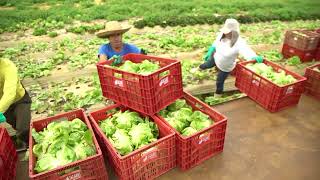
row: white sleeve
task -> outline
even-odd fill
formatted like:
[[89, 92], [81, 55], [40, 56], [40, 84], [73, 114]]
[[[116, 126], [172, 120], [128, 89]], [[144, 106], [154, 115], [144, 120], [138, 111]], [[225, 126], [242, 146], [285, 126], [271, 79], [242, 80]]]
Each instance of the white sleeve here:
[[239, 54], [245, 58], [247, 60], [251, 60], [258, 55], [250, 48], [250, 47], [246, 42], [246, 41], [242, 39], [240, 40], [239, 49]]

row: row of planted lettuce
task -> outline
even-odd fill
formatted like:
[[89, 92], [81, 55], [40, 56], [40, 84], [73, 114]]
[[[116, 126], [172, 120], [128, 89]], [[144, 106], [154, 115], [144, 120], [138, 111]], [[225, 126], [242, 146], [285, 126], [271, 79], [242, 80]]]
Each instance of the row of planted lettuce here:
[[[57, 70], [58, 66], [67, 66], [70, 71], [85, 68], [97, 62], [96, 56], [98, 47], [106, 41], [90, 36], [85, 36], [85, 38], [79, 37], [75, 39], [65, 38], [61, 40], [47, 41], [32, 43], [20, 43], [13, 47], [4, 48], [0, 53], [0, 57], [9, 58], [15, 61], [20, 70], [21, 77], [26, 77], [37, 78], [51, 75], [51, 70]], [[166, 54], [173, 57], [177, 56], [180, 53], [201, 50], [202, 54], [215, 38], [215, 34], [218, 30], [220, 26], [215, 26], [204, 28], [196, 27], [178, 27], [170, 29], [163, 29], [163, 31], [146, 33], [142, 35], [137, 33], [129, 34], [124, 38], [129, 42], [136, 44], [140, 47], [146, 49], [149, 54], [158, 55]], [[299, 21], [288, 23], [284, 23], [277, 21], [272, 23], [261, 23], [242, 26], [241, 29], [250, 44], [254, 45], [267, 44], [275, 44], [280, 45], [283, 39], [284, 33], [286, 29], [315, 29], [318, 21], [308, 21], [310, 22]], [[253, 33], [256, 31], [263, 31], [263, 34]], [[271, 58], [277, 60], [283, 59], [281, 57]], [[41, 55], [37, 55], [44, 52], [45, 56]], [[264, 56], [264, 51], [260, 53]], [[279, 56], [279, 53], [275, 54], [275, 56]], [[199, 56], [198, 60], [202, 59]]]

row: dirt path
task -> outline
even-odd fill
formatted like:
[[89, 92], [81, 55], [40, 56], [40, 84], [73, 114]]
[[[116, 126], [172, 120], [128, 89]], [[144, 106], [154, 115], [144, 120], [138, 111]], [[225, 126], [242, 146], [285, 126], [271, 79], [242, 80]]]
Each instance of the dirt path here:
[[[220, 179], [228, 180], [241, 179], [254, 179], [258, 180], [273, 179], [306, 179], [319, 179], [320, 175], [319, 168], [320, 163], [319, 159], [320, 145], [318, 140], [320, 136], [320, 124], [319, 120], [320, 114], [320, 103], [316, 100], [307, 96], [302, 96], [298, 105], [287, 109], [277, 113], [270, 113], [249, 98], [244, 98], [240, 100], [217, 106], [214, 108], [228, 117], [226, 136], [223, 152], [207, 160], [196, 167], [184, 172], [176, 168], [158, 178], [159, 180], [182, 179], [199, 179], [203, 180]], [[111, 176], [110, 179], [116, 179]]]

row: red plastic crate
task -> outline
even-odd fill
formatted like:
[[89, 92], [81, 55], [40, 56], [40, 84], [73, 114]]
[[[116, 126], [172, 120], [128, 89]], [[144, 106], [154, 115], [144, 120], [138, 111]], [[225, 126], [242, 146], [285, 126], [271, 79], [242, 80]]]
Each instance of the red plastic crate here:
[[320, 100], [320, 72], [314, 71], [313, 68], [318, 67], [320, 67], [320, 64], [316, 64], [316, 65], [311, 66], [307, 68], [306, 67], [305, 75], [303, 75], [307, 78], [306, 85], [306, 94], [313, 96], [318, 99]]
[[[156, 62], [159, 62], [161, 69], [151, 74], [146, 76], [115, 69], [109, 66], [104, 65], [111, 65], [111, 61], [96, 64], [99, 76], [103, 96], [132, 109], [149, 115], [153, 115], [182, 96], [183, 90], [181, 70], [181, 65], [179, 61], [175, 60], [150, 56], [139, 54], [128, 54], [122, 57], [125, 60], [130, 60], [135, 63], [139, 63], [146, 59]], [[162, 76], [165, 72], [167, 75]]]
[[211, 107], [197, 99], [188, 93], [184, 92], [183, 98], [194, 110], [198, 110], [210, 116], [211, 119], [215, 121], [215, 123], [209, 127], [202, 130], [193, 135], [187, 137], [183, 136], [168, 123], [164, 118], [157, 114], [157, 117], [170, 127], [176, 132], [176, 143], [177, 149], [176, 153], [177, 159], [177, 164], [181, 170], [187, 170], [198, 165], [204, 161], [219, 153], [223, 151], [227, 122], [227, 118], [223, 115], [218, 112]]
[[235, 76], [236, 74], [236, 66], [230, 73], [231, 76]]
[[[96, 180], [94, 179], [104, 180], [108, 179], [107, 170], [106, 172], [103, 156], [97, 141], [94, 135], [94, 133], [89, 121], [83, 109], [78, 109], [80, 110], [75, 110], [70, 112], [64, 113], [51, 117], [46, 118], [41, 120], [32, 121], [30, 124], [29, 147], [30, 151], [29, 152], [29, 175], [30, 179], [41, 180], [47, 179], [54, 180], [66, 180], [75, 179]], [[96, 154], [85, 159], [76, 161], [61, 167], [58, 167], [54, 169], [37, 174], [33, 169], [34, 169], [36, 161], [36, 157], [34, 156], [32, 151], [34, 143], [35, 143], [32, 137], [31, 133], [31, 129], [34, 128], [37, 132], [42, 130], [51, 122], [63, 119], [72, 120], [76, 118], [81, 119], [87, 126], [90, 130], [93, 136], [93, 140], [95, 145], [96, 150]]]
[[317, 33], [313, 31], [309, 30], [289, 30], [291, 31], [287, 31], [285, 34], [284, 44], [288, 44], [290, 46], [303, 51], [308, 51], [317, 49], [318, 44], [320, 40], [320, 35]]
[[255, 73], [246, 67], [245, 66], [250, 63], [255, 63], [255, 61], [250, 61], [239, 63], [237, 73], [235, 85], [241, 92], [245, 93], [252, 99], [258, 103], [263, 107], [271, 112], [276, 112], [288, 107], [298, 104], [301, 95], [304, 91], [304, 85], [306, 78], [300, 75], [293, 72], [287, 70], [276, 64], [266, 60], [262, 62], [269, 66], [272, 66], [275, 71], [284, 70], [288, 74], [292, 75], [297, 81], [291, 84], [283, 86], [279, 86], [275, 84], [269, 80]]
[[[159, 176], [168, 171], [176, 166], [176, 158], [175, 133], [167, 126], [163, 123], [155, 116], [151, 116], [150, 120], [153, 120], [157, 125], [159, 129], [159, 134], [160, 138], [155, 142], [149, 144], [124, 156], [120, 155], [107, 138], [98, 125], [99, 121], [104, 120], [108, 117], [113, 115], [107, 111], [113, 110], [120, 107], [123, 111], [129, 108], [125, 108], [119, 104], [116, 104], [97, 111], [89, 113], [90, 119], [96, 133], [98, 140], [101, 145], [102, 150], [106, 152], [109, 162], [114, 169], [117, 175], [121, 179], [127, 179], [131, 180], [142, 179], [153, 179]], [[139, 115], [145, 116], [141, 114]]]
[[286, 44], [283, 44], [282, 53], [285, 58], [289, 58], [293, 56], [298, 56], [300, 58], [301, 62], [306, 62], [314, 60], [316, 57], [317, 50], [307, 50], [309, 51], [300, 50], [296, 48], [290, 46]]
[[[232, 76], [236, 76], [237, 66], [230, 72], [231, 77]], [[239, 59], [238, 62], [235, 63], [237, 64], [243, 61], [244, 60]]]
[[319, 61], [320, 61], [320, 45], [318, 50], [317, 48], [317, 50], [315, 59]]
[[3, 180], [8, 180], [15, 179], [16, 175], [16, 173], [17, 159], [18, 159], [15, 147], [13, 142], [6, 129], [1, 127], [0, 128], [0, 179]]

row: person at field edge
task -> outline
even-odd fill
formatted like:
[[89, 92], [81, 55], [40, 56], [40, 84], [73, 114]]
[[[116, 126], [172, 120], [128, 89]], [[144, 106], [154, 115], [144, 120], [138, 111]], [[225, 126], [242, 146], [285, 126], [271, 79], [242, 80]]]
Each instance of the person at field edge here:
[[26, 150], [28, 145], [29, 135], [29, 125], [31, 117], [31, 104], [32, 102], [30, 96], [21, 83], [19, 79], [18, 72], [17, 68], [13, 62], [8, 59], [0, 59], [0, 127], [3, 126], [6, 121], [16, 130], [16, 140], [15, 140], [17, 151]]
[[128, 31], [131, 27], [122, 25], [117, 21], [111, 21], [107, 23], [106, 22], [105, 29], [100, 31], [96, 34], [96, 35], [101, 38], [107, 38], [109, 41], [109, 43], [101, 45], [99, 49], [98, 54], [99, 62], [102, 62], [107, 60], [115, 56], [121, 57], [122, 56], [131, 53], [146, 54], [144, 49], [139, 49], [139, 48], [132, 44], [126, 43], [123, 42], [123, 34]]
[[226, 19], [224, 26], [220, 30], [215, 41], [212, 44], [204, 58], [205, 63], [202, 64], [198, 67], [202, 70], [210, 68], [216, 66], [218, 71], [216, 83], [216, 91], [214, 95], [215, 98], [220, 98], [223, 92], [224, 83], [230, 72], [235, 68], [236, 64], [236, 59], [238, 55], [242, 55], [246, 60], [255, 60], [259, 63], [263, 62], [263, 57], [259, 56], [249, 47], [244, 39], [240, 37], [240, 33], [239, 24], [236, 19]]

